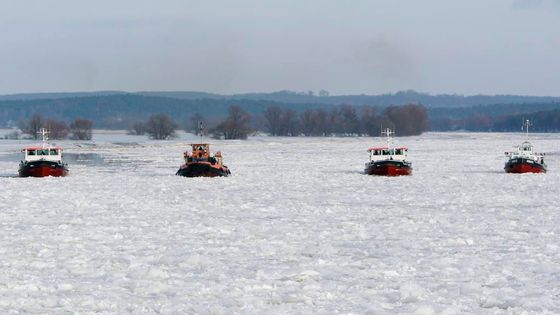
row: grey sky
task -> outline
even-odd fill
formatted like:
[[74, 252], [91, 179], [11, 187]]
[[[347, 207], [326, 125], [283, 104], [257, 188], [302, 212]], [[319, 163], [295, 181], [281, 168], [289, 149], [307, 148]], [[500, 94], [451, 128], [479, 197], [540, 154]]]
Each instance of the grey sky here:
[[285, 89], [300, 91], [325, 89], [334, 94], [374, 94], [409, 89], [433, 93], [560, 95], [560, 0], [477, 0], [461, 1], [439, 0], [406, 1], [402, 0], [307, 1], [301, 0], [190, 1], [182, 0], [152, 1], [0, 0], [0, 93], [111, 90], [195, 90], [224, 93], [275, 91]]

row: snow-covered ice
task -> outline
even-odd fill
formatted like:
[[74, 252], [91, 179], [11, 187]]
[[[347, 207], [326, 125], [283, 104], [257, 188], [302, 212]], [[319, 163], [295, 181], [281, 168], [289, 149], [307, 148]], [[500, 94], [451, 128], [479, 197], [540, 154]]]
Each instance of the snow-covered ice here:
[[458, 314], [483, 314], [560, 313], [560, 134], [531, 134], [536, 150], [547, 152], [548, 173], [519, 175], [503, 173], [504, 153], [524, 139], [522, 134], [431, 133], [416, 137], [396, 138], [396, 143], [409, 146], [414, 169], [413, 177], [391, 178], [362, 175], [369, 145], [383, 143], [381, 138], [286, 138], [258, 137], [243, 141], [211, 141], [213, 151], [221, 150], [233, 176], [226, 178], [184, 178], [173, 175], [181, 163], [188, 138], [158, 142], [139, 137], [98, 133], [94, 142], [60, 142], [66, 149], [71, 175], [65, 178], [16, 178], [20, 149], [33, 141], [0, 140], [0, 313], [199, 313], [210, 314], [252, 313]]

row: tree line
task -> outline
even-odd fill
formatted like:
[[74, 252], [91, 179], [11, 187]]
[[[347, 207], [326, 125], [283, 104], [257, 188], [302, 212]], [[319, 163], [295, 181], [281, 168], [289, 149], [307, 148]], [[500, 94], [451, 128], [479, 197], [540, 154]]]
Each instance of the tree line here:
[[311, 109], [298, 113], [290, 109], [284, 109], [274, 106], [267, 108], [263, 115], [266, 129], [272, 136], [379, 136], [382, 128], [388, 127], [396, 130], [398, 135], [403, 136], [417, 135], [428, 130], [428, 118], [425, 106], [414, 104], [400, 106], [389, 106], [380, 114], [375, 107], [365, 106], [356, 107], [351, 105], [344, 105], [333, 107], [329, 110], [323, 108]]
[[[197, 135], [201, 134], [206, 135], [211, 134], [214, 138], [231, 139], [246, 139], [249, 135], [255, 131], [251, 126], [251, 115], [239, 106], [231, 106], [228, 110], [228, 114], [225, 119], [214, 126], [208, 127], [208, 122], [201, 114], [197, 113], [191, 116], [183, 127], [185, 131], [190, 132]], [[166, 140], [176, 137], [176, 130], [180, 127], [177, 122], [166, 114], [161, 113], [152, 115], [145, 121], [137, 121], [130, 126], [128, 133], [135, 135], [142, 135], [147, 134], [151, 139], [158, 140]]]
[[[75, 140], [91, 140], [92, 134], [93, 122], [90, 120], [81, 118], [77, 118], [69, 124], [62, 120], [58, 120], [51, 118], [45, 118], [39, 114], [34, 114], [27, 120], [21, 120], [18, 122], [18, 126], [22, 133], [26, 134], [35, 139], [39, 138], [39, 132], [42, 128], [46, 128], [49, 132], [49, 139], [56, 139], [60, 140], [69, 138]], [[19, 137], [19, 135], [12, 135], [12, 137]]]
[[[268, 133], [272, 136], [379, 136], [382, 128], [388, 127], [396, 130], [398, 135], [403, 136], [417, 135], [428, 130], [428, 118], [425, 106], [414, 104], [399, 106], [391, 106], [378, 114], [376, 107], [343, 105], [330, 108], [330, 110], [323, 108], [307, 109], [301, 112], [297, 112], [293, 109], [274, 106], [267, 107], [263, 114], [256, 117], [250, 114], [241, 107], [236, 105], [229, 107], [227, 116], [221, 121], [210, 121], [198, 112], [192, 115], [184, 125], [183, 129], [194, 134], [210, 135], [215, 138], [226, 139], [246, 139], [249, 135], [260, 131]], [[148, 134], [150, 138], [159, 140], [173, 138], [180, 124], [165, 114], [161, 113], [150, 116], [148, 120], [133, 123], [128, 130], [130, 134], [140, 135]]]

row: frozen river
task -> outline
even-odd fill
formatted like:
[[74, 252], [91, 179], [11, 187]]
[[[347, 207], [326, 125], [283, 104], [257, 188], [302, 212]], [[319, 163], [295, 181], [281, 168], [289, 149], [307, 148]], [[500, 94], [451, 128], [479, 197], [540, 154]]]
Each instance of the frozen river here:
[[213, 151], [220, 149], [233, 175], [227, 178], [182, 178], [175, 175], [189, 140], [187, 136], [171, 141], [150, 141], [142, 137], [98, 133], [94, 142], [59, 141], [66, 150], [71, 174], [65, 178], [16, 178], [20, 149], [33, 141], [0, 140], [0, 313], [102, 313], [305, 314], [361, 313], [376, 314], [479, 314], [560, 313], [560, 134], [531, 134], [536, 151], [547, 152], [548, 174], [515, 175], [503, 173], [504, 153], [523, 140], [523, 134], [428, 133], [417, 137], [396, 138], [395, 143], [409, 147], [414, 176], [393, 178], [362, 175], [368, 146], [383, 143], [381, 138], [287, 138], [257, 137], [244, 141], [211, 141]]

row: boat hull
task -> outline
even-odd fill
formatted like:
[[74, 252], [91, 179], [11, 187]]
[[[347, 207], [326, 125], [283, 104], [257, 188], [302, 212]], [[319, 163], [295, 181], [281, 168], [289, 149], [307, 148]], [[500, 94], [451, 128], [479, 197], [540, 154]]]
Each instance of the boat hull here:
[[373, 162], [366, 165], [365, 173], [369, 175], [390, 176], [406, 176], [412, 174], [412, 168], [410, 164], [405, 162], [397, 161], [381, 161], [377, 162]]
[[506, 173], [546, 173], [546, 166], [540, 163], [535, 162], [527, 159], [518, 158], [510, 160], [506, 163], [504, 169]]
[[20, 177], [46, 177], [50, 176], [57, 177], [62, 177], [68, 175], [68, 170], [65, 165], [60, 163], [48, 161], [34, 161], [20, 164], [20, 167], [18, 172]]
[[176, 175], [187, 177], [214, 177], [229, 176], [231, 173], [227, 167], [220, 165], [216, 164], [212, 164], [208, 162], [194, 162], [183, 165], [176, 173]]

